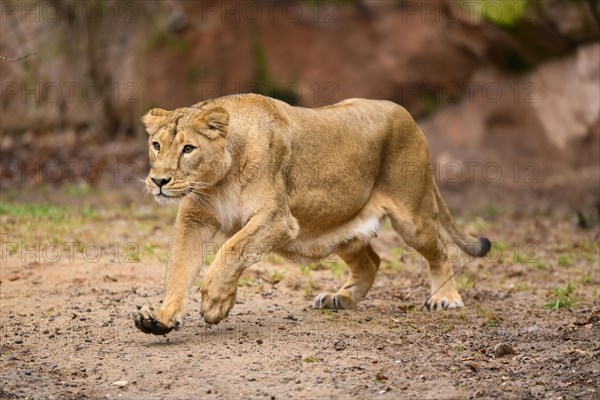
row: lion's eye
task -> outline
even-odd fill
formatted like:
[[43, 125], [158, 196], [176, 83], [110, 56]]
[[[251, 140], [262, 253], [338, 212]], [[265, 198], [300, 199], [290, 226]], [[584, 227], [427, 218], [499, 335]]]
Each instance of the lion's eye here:
[[157, 142], [153, 142], [152, 144], [155, 150], [159, 151], [160, 149], [160, 144]]
[[190, 153], [197, 147], [190, 145], [185, 145], [183, 148], [182, 152], [185, 153]]

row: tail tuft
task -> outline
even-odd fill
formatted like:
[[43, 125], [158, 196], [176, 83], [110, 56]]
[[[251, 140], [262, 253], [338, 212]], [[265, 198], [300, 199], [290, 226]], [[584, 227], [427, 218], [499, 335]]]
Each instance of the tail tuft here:
[[436, 200], [440, 212], [439, 216], [443, 227], [449, 235], [452, 240], [464, 251], [468, 254], [475, 257], [483, 257], [491, 250], [492, 244], [488, 238], [482, 237], [476, 238], [459, 230], [456, 226], [448, 209], [441, 195], [437, 186], [434, 180], [433, 187]]
[[479, 250], [478, 254], [475, 255], [478, 257], [484, 257], [490, 250], [492, 246], [492, 244], [488, 238], [484, 237], [480, 237], [478, 238], [480, 247]]

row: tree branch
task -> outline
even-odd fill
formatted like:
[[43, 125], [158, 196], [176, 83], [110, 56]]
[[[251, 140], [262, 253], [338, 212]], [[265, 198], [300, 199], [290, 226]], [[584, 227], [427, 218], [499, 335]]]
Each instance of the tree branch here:
[[29, 57], [37, 54], [37, 52], [33, 52], [24, 56], [16, 58], [11, 58], [3, 56], [0, 55], [0, 60], [4, 60], [12, 62], [15, 62]]

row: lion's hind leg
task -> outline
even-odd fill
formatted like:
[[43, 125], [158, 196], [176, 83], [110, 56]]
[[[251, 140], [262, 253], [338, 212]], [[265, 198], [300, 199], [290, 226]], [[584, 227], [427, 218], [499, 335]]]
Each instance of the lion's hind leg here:
[[380, 263], [380, 259], [369, 243], [359, 249], [347, 249], [338, 253], [338, 254], [347, 265], [349, 269], [349, 275], [345, 283], [337, 293], [321, 293], [315, 297], [313, 307], [318, 308], [345, 309], [354, 307], [366, 294], [373, 284]]
[[402, 237], [407, 244], [419, 252], [428, 261], [431, 287], [431, 293], [426, 302], [426, 307], [430, 310], [434, 310], [463, 307], [462, 299], [455, 284], [453, 268], [447, 257], [445, 246], [440, 230], [440, 226], [435, 209], [427, 207], [432, 205], [431, 199], [425, 198], [422, 204], [424, 206], [419, 213], [409, 212], [404, 206], [397, 204], [388, 211], [394, 228]]

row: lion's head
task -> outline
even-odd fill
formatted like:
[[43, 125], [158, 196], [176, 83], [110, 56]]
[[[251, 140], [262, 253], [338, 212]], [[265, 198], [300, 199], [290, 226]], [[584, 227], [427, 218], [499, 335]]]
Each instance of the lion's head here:
[[231, 156], [227, 148], [226, 138], [229, 124], [229, 114], [223, 107], [212, 107], [205, 110], [189, 108], [170, 111], [156, 108], [149, 111], [142, 119], [149, 135], [149, 156], [151, 168], [145, 182], [147, 190], [159, 202], [167, 202], [180, 199], [191, 193], [204, 191], [220, 181], [225, 175], [231, 164]]

